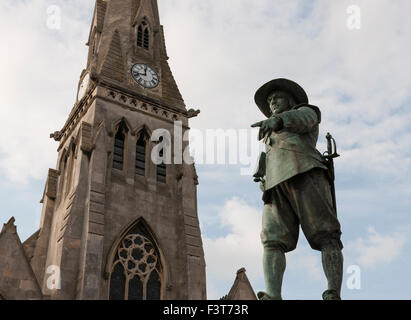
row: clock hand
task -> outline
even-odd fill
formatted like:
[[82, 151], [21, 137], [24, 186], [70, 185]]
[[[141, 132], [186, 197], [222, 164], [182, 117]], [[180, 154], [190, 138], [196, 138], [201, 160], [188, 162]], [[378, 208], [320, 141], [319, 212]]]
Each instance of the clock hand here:
[[138, 69], [134, 71], [137, 75], [146, 75], [140, 71], [142, 70], [138, 70]]

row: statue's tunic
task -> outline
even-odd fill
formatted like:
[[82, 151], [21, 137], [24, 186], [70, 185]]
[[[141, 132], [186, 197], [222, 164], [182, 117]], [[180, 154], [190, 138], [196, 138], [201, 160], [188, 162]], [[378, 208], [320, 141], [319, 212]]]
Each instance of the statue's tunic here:
[[276, 115], [282, 119], [285, 128], [279, 132], [273, 132], [266, 141], [267, 147], [265, 186], [265, 190], [269, 190], [282, 182], [287, 180], [297, 175], [308, 171], [314, 168], [320, 168], [327, 169], [322, 156], [316, 148], [319, 132], [319, 124], [321, 120], [321, 114], [319, 108], [312, 106], [305, 105], [292, 110]]
[[261, 239], [264, 246], [279, 247], [286, 252], [294, 250], [297, 244], [300, 225], [309, 243], [313, 249], [318, 250], [328, 241], [336, 241], [339, 247], [342, 248], [340, 226], [333, 204], [327, 169], [324, 159], [316, 147], [321, 119], [321, 113], [317, 107], [309, 105], [299, 105], [293, 109], [274, 116], [280, 117], [283, 122], [283, 130], [275, 132], [266, 137], [265, 141], [267, 145], [266, 170], [263, 199], [265, 204], [263, 214], [263, 229], [261, 235]]

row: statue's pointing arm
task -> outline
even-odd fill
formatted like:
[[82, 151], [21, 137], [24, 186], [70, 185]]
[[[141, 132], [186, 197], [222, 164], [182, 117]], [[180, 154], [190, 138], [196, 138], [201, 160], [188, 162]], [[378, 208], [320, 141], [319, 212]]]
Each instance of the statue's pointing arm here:
[[311, 132], [321, 121], [321, 114], [318, 108], [314, 107], [307, 106], [303, 106], [297, 109], [284, 112], [278, 115], [276, 115], [282, 119], [284, 125], [283, 130], [295, 133], [302, 133], [300, 134]]

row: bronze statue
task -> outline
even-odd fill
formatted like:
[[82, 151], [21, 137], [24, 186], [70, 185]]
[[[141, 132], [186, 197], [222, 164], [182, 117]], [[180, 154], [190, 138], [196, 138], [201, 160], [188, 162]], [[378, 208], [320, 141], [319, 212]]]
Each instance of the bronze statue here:
[[262, 300], [282, 300], [281, 292], [282, 282], [286, 264], [285, 254], [295, 249], [297, 244], [300, 225], [311, 247], [315, 250], [321, 251], [323, 268], [328, 282], [328, 289], [323, 294], [323, 300], [340, 300], [343, 269], [343, 262], [340, 224], [337, 218], [335, 202], [333, 160], [338, 154], [330, 149], [332, 137], [328, 135], [329, 145], [328, 154], [323, 156], [316, 148], [321, 120], [321, 113], [318, 107], [309, 104], [307, 93], [296, 83], [286, 79], [275, 79], [262, 86], [255, 94], [255, 102], [268, 119], [251, 126], [260, 128], [259, 137], [266, 145], [266, 153], [260, 158], [256, 174], [254, 175], [255, 181], [260, 181], [264, 204], [261, 238], [264, 249], [263, 263], [266, 287], [266, 292], [259, 292], [258, 297]]

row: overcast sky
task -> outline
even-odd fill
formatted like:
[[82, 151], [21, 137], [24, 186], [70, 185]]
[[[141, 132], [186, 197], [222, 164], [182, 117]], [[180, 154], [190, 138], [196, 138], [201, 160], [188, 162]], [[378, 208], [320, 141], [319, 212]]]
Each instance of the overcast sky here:
[[[336, 138], [341, 156], [336, 162], [338, 211], [342, 226], [345, 262], [343, 294], [344, 299], [411, 299], [409, 269], [411, 254], [409, 249], [411, 229], [411, 183], [409, 179], [411, 164], [411, 83], [410, 79], [411, 57], [411, 3], [407, 0], [352, 0], [348, 1], [308, 0], [159, 0], [160, 18], [164, 27], [171, 68], [188, 107], [198, 108], [202, 111], [199, 117], [191, 120], [191, 127], [201, 130], [212, 129], [248, 129], [250, 124], [264, 118], [252, 101], [256, 89], [273, 78], [286, 77], [295, 80], [306, 89], [311, 103], [319, 106], [323, 114], [319, 149], [324, 151], [324, 135], [330, 131]], [[94, 5], [94, 0], [2, 0], [0, 4], [0, 37], [2, 44], [0, 54], [0, 115], [2, 122], [0, 129], [0, 222], [4, 223], [14, 215], [22, 241], [38, 229], [41, 209], [40, 201], [48, 168], [56, 168], [57, 144], [47, 136], [52, 132], [61, 129], [74, 103], [79, 76], [86, 63], [88, 34]], [[228, 293], [238, 269], [244, 266], [255, 290], [263, 290], [262, 249], [259, 238], [262, 206], [260, 191], [250, 177], [240, 175], [239, 165], [197, 165], [200, 183], [198, 191], [199, 212], [206, 255], [208, 298], [219, 298]], [[326, 285], [321, 266], [319, 253], [311, 250], [302, 234], [297, 250], [288, 255], [283, 294], [285, 299], [320, 299]], [[353, 3], [361, 8], [361, 29], [347, 28], [347, 8]], [[61, 29], [54, 30], [47, 27], [47, 7], [57, 5], [61, 10]], [[361, 290], [350, 290], [346, 284], [352, 264], [361, 269]]]

